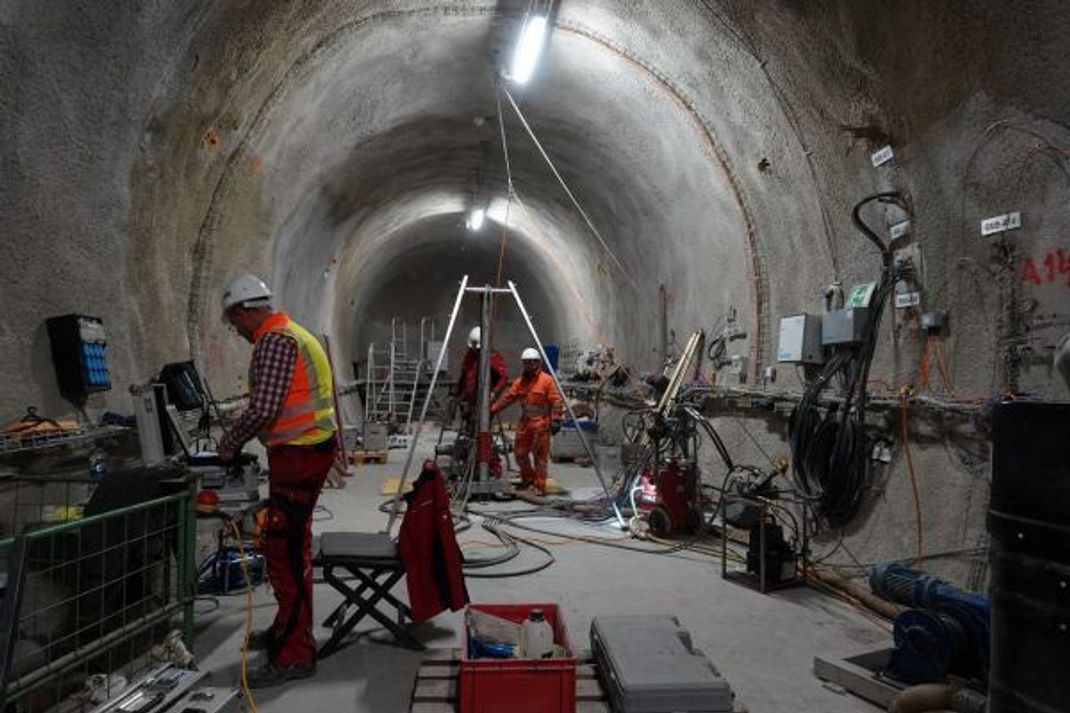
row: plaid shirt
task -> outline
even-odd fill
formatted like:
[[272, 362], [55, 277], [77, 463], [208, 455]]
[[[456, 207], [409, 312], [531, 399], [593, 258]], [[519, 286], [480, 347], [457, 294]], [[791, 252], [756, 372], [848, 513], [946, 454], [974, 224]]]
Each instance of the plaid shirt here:
[[273, 422], [283, 406], [291, 383], [298, 354], [298, 347], [291, 337], [279, 333], [269, 332], [256, 340], [250, 367], [250, 373], [253, 386], [248, 408], [220, 442], [219, 453], [224, 458], [232, 457], [240, 451], [241, 447]]

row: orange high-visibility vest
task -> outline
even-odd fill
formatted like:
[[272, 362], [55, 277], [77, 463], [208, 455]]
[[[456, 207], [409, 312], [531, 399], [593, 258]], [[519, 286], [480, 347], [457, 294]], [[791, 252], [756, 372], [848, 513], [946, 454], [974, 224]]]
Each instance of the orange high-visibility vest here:
[[[268, 333], [283, 334], [294, 340], [299, 350], [290, 386], [282, 408], [275, 421], [257, 436], [268, 448], [286, 445], [312, 445], [321, 443], [335, 435], [335, 415], [333, 405], [333, 380], [328, 359], [321, 345], [314, 336], [280, 311], [268, 318], [253, 335], [256, 340]], [[250, 390], [254, 386], [250, 372]]]

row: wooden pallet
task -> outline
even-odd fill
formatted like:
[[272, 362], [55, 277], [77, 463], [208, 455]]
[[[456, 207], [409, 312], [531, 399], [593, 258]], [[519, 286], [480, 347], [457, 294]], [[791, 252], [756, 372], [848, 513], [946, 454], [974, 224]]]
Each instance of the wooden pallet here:
[[[418, 672], [409, 713], [456, 713], [458, 702], [458, 681], [460, 665], [460, 649], [430, 649], [425, 653]], [[612, 708], [603, 688], [591, 652], [584, 650], [577, 655], [576, 689], [576, 713], [612, 713]], [[747, 708], [737, 699], [733, 706], [734, 713], [748, 713]]]
[[[460, 661], [460, 649], [433, 649], [426, 652], [418, 672], [410, 709], [411, 713], [455, 713], [457, 704]], [[598, 678], [593, 660], [588, 652], [580, 652], [577, 664], [576, 693], [576, 713], [611, 713], [611, 709]]]
[[388, 459], [388, 450], [370, 450], [368, 451], [354, 451], [349, 454], [350, 463], [357, 466], [364, 465], [369, 463], [386, 464]]

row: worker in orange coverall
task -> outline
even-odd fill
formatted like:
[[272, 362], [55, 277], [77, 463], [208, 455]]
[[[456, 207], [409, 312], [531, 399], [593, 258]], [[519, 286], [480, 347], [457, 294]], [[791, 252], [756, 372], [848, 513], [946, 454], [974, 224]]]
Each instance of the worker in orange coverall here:
[[522, 414], [517, 427], [515, 452], [521, 471], [522, 487], [534, 487], [540, 494], [545, 493], [547, 478], [547, 468], [550, 452], [551, 434], [558, 430], [563, 408], [563, 399], [552, 377], [542, 370], [542, 363], [539, 352], [533, 348], [526, 348], [522, 354], [523, 373], [491, 408], [491, 415], [498, 413], [517, 401], [521, 402]]

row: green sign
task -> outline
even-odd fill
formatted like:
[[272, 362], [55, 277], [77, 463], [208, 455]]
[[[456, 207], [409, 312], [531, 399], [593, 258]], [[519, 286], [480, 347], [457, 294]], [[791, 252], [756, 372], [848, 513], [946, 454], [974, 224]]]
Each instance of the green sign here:
[[864, 308], [869, 306], [871, 300], [877, 284], [876, 282], [871, 282], [858, 285], [852, 288], [848, 296], [846, 303], [846, 308]]

